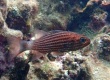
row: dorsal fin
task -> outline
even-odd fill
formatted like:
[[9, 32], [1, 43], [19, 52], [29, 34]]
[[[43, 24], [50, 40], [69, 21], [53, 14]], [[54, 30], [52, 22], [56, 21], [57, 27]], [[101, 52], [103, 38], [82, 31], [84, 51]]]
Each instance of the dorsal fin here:
[[50, 34], [61, 32], [63, 30], [53, 30], [51, 31], [47, 32]]
[[32, 40], [38, 39], [43, 36], [47, 34], [48, 33], [42, 30], [35, 29], [33, 32], [32, 37], [33, 35]]
[[43, 36], [50, 34], [61, 32], [63, 30], [54, 30], [47, 32], [46, 32], [42, 30], [35, 29], [32, 35], [33, 35], [32, 40], [38, 39]]

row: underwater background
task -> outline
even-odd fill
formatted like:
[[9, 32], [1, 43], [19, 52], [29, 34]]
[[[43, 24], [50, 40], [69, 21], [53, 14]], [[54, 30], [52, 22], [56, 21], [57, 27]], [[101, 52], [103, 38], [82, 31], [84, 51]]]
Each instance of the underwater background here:
[[[0, 80], [110, 80], [110, 0], [0, 0]], [[79, 49], [75, 51], [68, 51], [64, 52], [62, 51], [64, 54], [56, 57], [49, 53], [46, 54], [41, 57], [41, 54], [34, 50], [26, 50], [27, 45], [23, 43], [33, 40], [36, 40], [39, 36], [38, 34], [44, 35], [42, 33], [46, 34], [49, 33], [49, 34], [56, 33], [55, 30], [74, 32], [78, 34], [83, 35], [90, 39], [90, 44], [83, 48]], [[77, 45], [75, 45], [75, 47], [80, 47]], [[42, 32], [38, 32], [39, 29]], [[54, 37], [53, 35], [53, 39], [57, 37]], [[22, 49], [22, 52], [19, 51]], [[31, 41], [28, 45], [30, 45]], [[41, 43], [43, 42], [39, 42], [39, 44]], [[44, 40], [45, 42], [45, 37]]]

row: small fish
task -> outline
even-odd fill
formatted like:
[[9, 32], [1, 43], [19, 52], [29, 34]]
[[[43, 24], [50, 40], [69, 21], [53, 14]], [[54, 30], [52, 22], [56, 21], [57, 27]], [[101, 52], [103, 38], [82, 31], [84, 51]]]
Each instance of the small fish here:
[[[59, 55], [64, 52], [73, 51], [75, 51], [83, 48], [90, 44], [90, 39], [85, 36], [74, 32], [67, 31], [57, 30], [53, 30], [55, 31], [51, 31], [43, 34], [41, 36], [37, 35], [36, 36], [38, 36], [39, 37], [37, 40], [37, 37], [36, 38], [35, 40], [27, 41], [21, 41], [21, 46], [22, 46], [21, 50], [22, 48], [21, 52], [27, 50], [34, 50], [40, 53], [44, 54], [48, 53], [55, 52], [55, 54]], [[38, 54], [37, 52], [36, 54]]]

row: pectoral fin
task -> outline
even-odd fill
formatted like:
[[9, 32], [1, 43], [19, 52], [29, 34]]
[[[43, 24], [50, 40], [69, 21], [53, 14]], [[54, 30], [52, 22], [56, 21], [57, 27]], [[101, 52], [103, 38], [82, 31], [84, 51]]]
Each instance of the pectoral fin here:
[[62, 52], [51, 52], [51, 54], [53, 57], [62, 56], [66, 53]]
[[30, 54], [32, 55], [32, 60], [40, 59], [40, 58], [44, 56], [44, 54], [40, 53], [40, 52], [35, 50], [31, 50]]

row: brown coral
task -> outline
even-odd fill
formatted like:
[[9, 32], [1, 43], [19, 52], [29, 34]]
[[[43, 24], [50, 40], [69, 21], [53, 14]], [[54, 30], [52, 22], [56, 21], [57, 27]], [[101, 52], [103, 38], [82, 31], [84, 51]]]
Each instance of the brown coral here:
[[104, 13], [97, 15], [99, 14], [94, 14], [92, 17], [92, 19], [89, 25], [89, 29], [90, 28], [94, 31], [98, 32], [100, 30], [105, 26], [106, 22], [105, 20], [106, 20], [108, 14], [106, 13], [108, 12], [102, 12]]
[[7, 13], [7, 0], [0, 0], [0, 10], [2, 14], [4, 19], [6, 19]]

